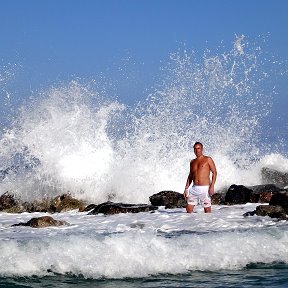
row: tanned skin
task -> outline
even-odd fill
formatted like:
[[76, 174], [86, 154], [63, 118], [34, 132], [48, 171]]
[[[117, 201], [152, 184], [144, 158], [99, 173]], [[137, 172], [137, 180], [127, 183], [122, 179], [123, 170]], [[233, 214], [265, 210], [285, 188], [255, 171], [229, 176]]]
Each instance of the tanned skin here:
[[[216, 181], [217, 173], [216, 167], [214, 162], [212, 158], [208, 156], [203, 155], [203, 145], [197, 141], [194, 145], [194, 151], [196, 158], [190, 161], [190, 171], [186, 183], [184, 193], [185, 200], [188, 196], [188, 188], [193, 181], [193, 185], [202, 186], [209, 186], [208, 192], [211, 197], [214, 193], [214, 186]], [[192, 213], [195, 205], [187, 204], [186, 209], [187, 213]], [[211, 207], [204, 208], [204, 213], [211, 213]], [[210, 179], [210, 173], [212, 173], [212, 179]]]

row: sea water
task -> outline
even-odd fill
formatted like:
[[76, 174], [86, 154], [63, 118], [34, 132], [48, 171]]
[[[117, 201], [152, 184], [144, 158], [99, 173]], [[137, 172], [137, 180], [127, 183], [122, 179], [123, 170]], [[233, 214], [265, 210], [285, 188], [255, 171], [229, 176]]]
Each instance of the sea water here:
[[[253, 185], [262, 184], [261, 169], [267, 167], [288, 173], [288, 166], [286, 138], [270, 143], [264, 133], [263, 120], [270, 112], [276, 92], [270, 74], [277, 68], [258, 45], [245, 42], [243, 37], [238, 37], [231, 49], [214, 52], [207, 49], [203, 54], [183, 49], [171, 54], [170, 59], [164, 67], [162, 77], [149, 92], [145, 100], [131, 107], [110, 97], [94, 83], [84, 84], [76, 81], [51, 87], [21, 107], [11, 122], [2, 128], [0, 143], [1, 177], [0, 194], [9, 191], [25, 201], [50, 197], [69, 192], [75, 197], [90, 203], [100, 203], [108, 200], [129, 203], [149, 203], [149, 196], [163, 190], [172, 190], [182, 192], [186, 180], [195, 140], [204, 143], [205, 154], [212, 156], [218, 169], [217, 192], [232, 184]], [[33, 217], [47, 215], [42, 213], [0, 214], [0, 284], [4, 287], [68, 287], [77, 285], [81, 287], [216, 287], [287, 286], [288, 240], [287, 222], [265, 217], [244, 217], [243, 213], [255, 210], [256, 204], [231, 206], [212, 206], [213, 214], [204, 214], [199, 206], [192, 215], [187, 215], [184, 209], [160, 209], [153, 213], [125, 214], [107, 216], [82, 213], [76, 211], [54, 214], [53, 218], [67, 221], [70, 225], [54, 228], [35, 229], [28, 227], [12, 227], [13, 223], [26, 222]]]
[[[288, 237], [287, 221], [256, 216], [244, 218], [244, 213], [255, 209], [256, 204], [232, 206], [213, 206], [213, 213], [208, 215], [203, 213], [202, 209], [198, 207], [192, 215], [186, 213], [184, 209], [160, 209], [153, 213], [123, 214], [106, 216], [102, 215], [89, 215], [75, 211], [53, 215], [55, 219], [68, 221], [71, 225], [62, 227], [38, 229], [27, 227], [11, 227], [12, 224], [28, 221], [32, 215], [25, 213], [19, 215], [1, 213], [1, 245], [1, 274], [0, 283], [12, 285], [42, 286], [49, 287], [54, 286], [69, 287], [75, 284], [85, 287], [91, 285], [107, 287], [219, 287], [227, 286], [248, 287], [255, 285], [261, 287], [271, 286], [280, 287], [287, 285]], [[47, 215], [42, 213], [34, 213], [33, 217]]]

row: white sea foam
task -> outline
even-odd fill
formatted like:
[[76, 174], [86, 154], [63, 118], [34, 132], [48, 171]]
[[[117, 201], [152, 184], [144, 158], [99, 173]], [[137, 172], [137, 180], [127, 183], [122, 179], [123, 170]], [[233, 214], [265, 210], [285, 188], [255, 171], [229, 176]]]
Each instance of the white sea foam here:
[[1, 170], [7, 172], [0, 184], [0, 194], [9, 191], [27, 200], [47, 196], [54, 196], [69, 191], [76, 197], [95, 202], [102, 202], [108, 199], [127, 202], [148, 202], [149, 196], [162, 190], [170, 189], [182, 192], [189, 168], [189, 161], [193, 156], [193, 145], [195, 141], [203, 142], [206, 154], [211, 155], [216, 163], [219, 175], [216, 185], [216, 190], [232, 184], [252, 185], [261, 183], [261, 168], [271, 162], [277, 163], [280, 157], [282, 168], [287, 171], [287, 158], [274, 154], [269, 155], [269, 149], [265, 148], [265, 153], [259, 137], [261, 129], [260, 120], [268, 114], [270, 98], [273, 88], [264, 90], [269, 74], [265, 69], [261, 50], [245, 41], [242, 36], [237, 39], [231, 51], [220, 51], [216, 53], [207, 50], [202, 57], [198, 57], [197, 53], [185, 50], [172, 53], [169, 61], [164, 69], [162, 83], [157, 84], [146, 100], [133, 107], [129, 107], [109, 98], [95, 87], [73, 81], [65, 85], [51, 88], [39, 95], [39, 99], [22, 107], [16, 120], [9, 129], [4, 130], [0, 139], [0, 152]]
[[17, 221], [15, 215], [0, 214], [1, 239], [0, 244], [1, 253], [0, 276], [20, 276], [45, 275], [53, 273], [81, 275], [91, 278], [104, 278], [146, 277], [152, 274], [170, 273], [175, 274], [198, 270], [209, 271], [217, 271], [223, 269], [235, 270], [245, 268], [247, 264], [260, 263], [288, 262], [288, 253], [287, 249], [288, 239], [287, 225], [285, 221], [277, 221], [267, 217], [254, 217], [244, 218], [242, 214], [255, 208], [255, 204], [251, 205], [221, 206], [213, 206], [213, 214], [204, 214], [201, 208], [197, 207], [196, 212], [189, 216], [183, 209], [167, 210], [161, 209], [154, 213], [124, 214], [108, 216], [99, 215], [91, 216], [80, 213], [62, 213], [53, 216], [57, 218], [68, 221], [72, 225], [64, 227], [38, 229], [26, 227], [11, 227], [10, 224], [24, 221], [40, 214], [33, 215], [29, 214], [17, 215]]

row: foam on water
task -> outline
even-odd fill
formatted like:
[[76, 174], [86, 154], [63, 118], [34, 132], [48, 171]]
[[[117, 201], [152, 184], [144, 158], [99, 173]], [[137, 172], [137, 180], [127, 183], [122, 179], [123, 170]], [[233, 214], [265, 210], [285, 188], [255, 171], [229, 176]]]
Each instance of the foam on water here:
[[242, 217], [243, 212], [254, 210], [255, 205], [242, 205], [231, 207], [214, 207], [211, 215], [204, 214], [200, 208], [192, 215], [185, 213], [184, 209], [168, 210], [161, 209], [153, 214], [148, 213], [113, 215], [108, 217], [103, 215], [91, 216], [78, 213], [60, 213], [54, 217], [67, 221], [72, 225], [66, 227], [35, 229], [27, 227], [10, 227], [12, 223], [26, 221], [33, 216], [24, 213], [16, 220], [14, 215], [0, 215], [1, 235], [0, 247], [1, 251], [0, 276], [29, 276], [36, 275], [40, 276], [53, 273], [81, 275], [87, 278], [123, 278], [128, 277], [135, 278], [168, 273], [175, 274], [180, 274], [198, 270], [207, 271], [232, 270], [245, 268], [248, 264], [257, 263], [269, 264], [276, 263], [288, 263], [288, 254], [287, 250], [288, 236], [286, 221], [277, 221], [267, 217], [259, 217], [255, 216], [247, 218]]
[[6, 172], [0, 184], [0, 194], [8, 190], [26, 199], [57, 195], [69, 191], [77, 197], [96, 202], [101, 202], [111, 199], [115, 201], [136, 202], [148, 202], [149, 195], [166, 189], [170, 189], [182, 192], [188, 171], [189, 161], [193, 156], [192, 148], [195, 141], [200, 141], [204, 144], [206, 153], [212, 156], [216, 163], [219, 174], [216, 189], [235, 183], [249, 185], [261, 183], [260, 168], [280, 157], [283, 167], [287, 167], [287, 157], [269, 153], [269, 148], [262, 146], [259, 136], [262, 128], [260, 124], [263, 117], [269, 113], [273, 91], [272, 85], [268, 85], [269, 76], [261, 49], [256, 45], [248, 44], [242, 36], [237, 38], [231, 50], [214, 52], [207, 50], [200, 56], [195, 52], [184, 49], [170, 55], [170, 59], [163, 69], [163, 77], [144, 101], [133, 107], [128, 107], [108, 97], [95, 86], [86, 85], [73, 81], [69, 84], [51, 88], [39, 95], [38, 99], [22, 107], [16, 120], [9, 129], [3, 130], [0, 141], [0, 150], [1, 170]]

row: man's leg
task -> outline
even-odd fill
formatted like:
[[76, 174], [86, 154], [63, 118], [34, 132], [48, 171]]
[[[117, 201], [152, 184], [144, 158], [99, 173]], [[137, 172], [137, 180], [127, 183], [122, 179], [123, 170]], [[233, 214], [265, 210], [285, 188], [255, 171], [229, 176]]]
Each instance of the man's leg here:
[[212, 209], [211, 208], [211, 199], [208, 193], [208, 192], [207, 190], [207, 194], [202, 194], [200, 200], [201, 204], [204, 209], [204, 212], [207, 213], [211, 213]]
[[187, 203], [186, 208], [187, 213], [192, 213], [194, 208], [194, 205], [188, 204]]
[[212, 209], [211, 211], [211, 206], [209, 207], [204, 208], [204, 212], [207, 213], [211, 213]]

